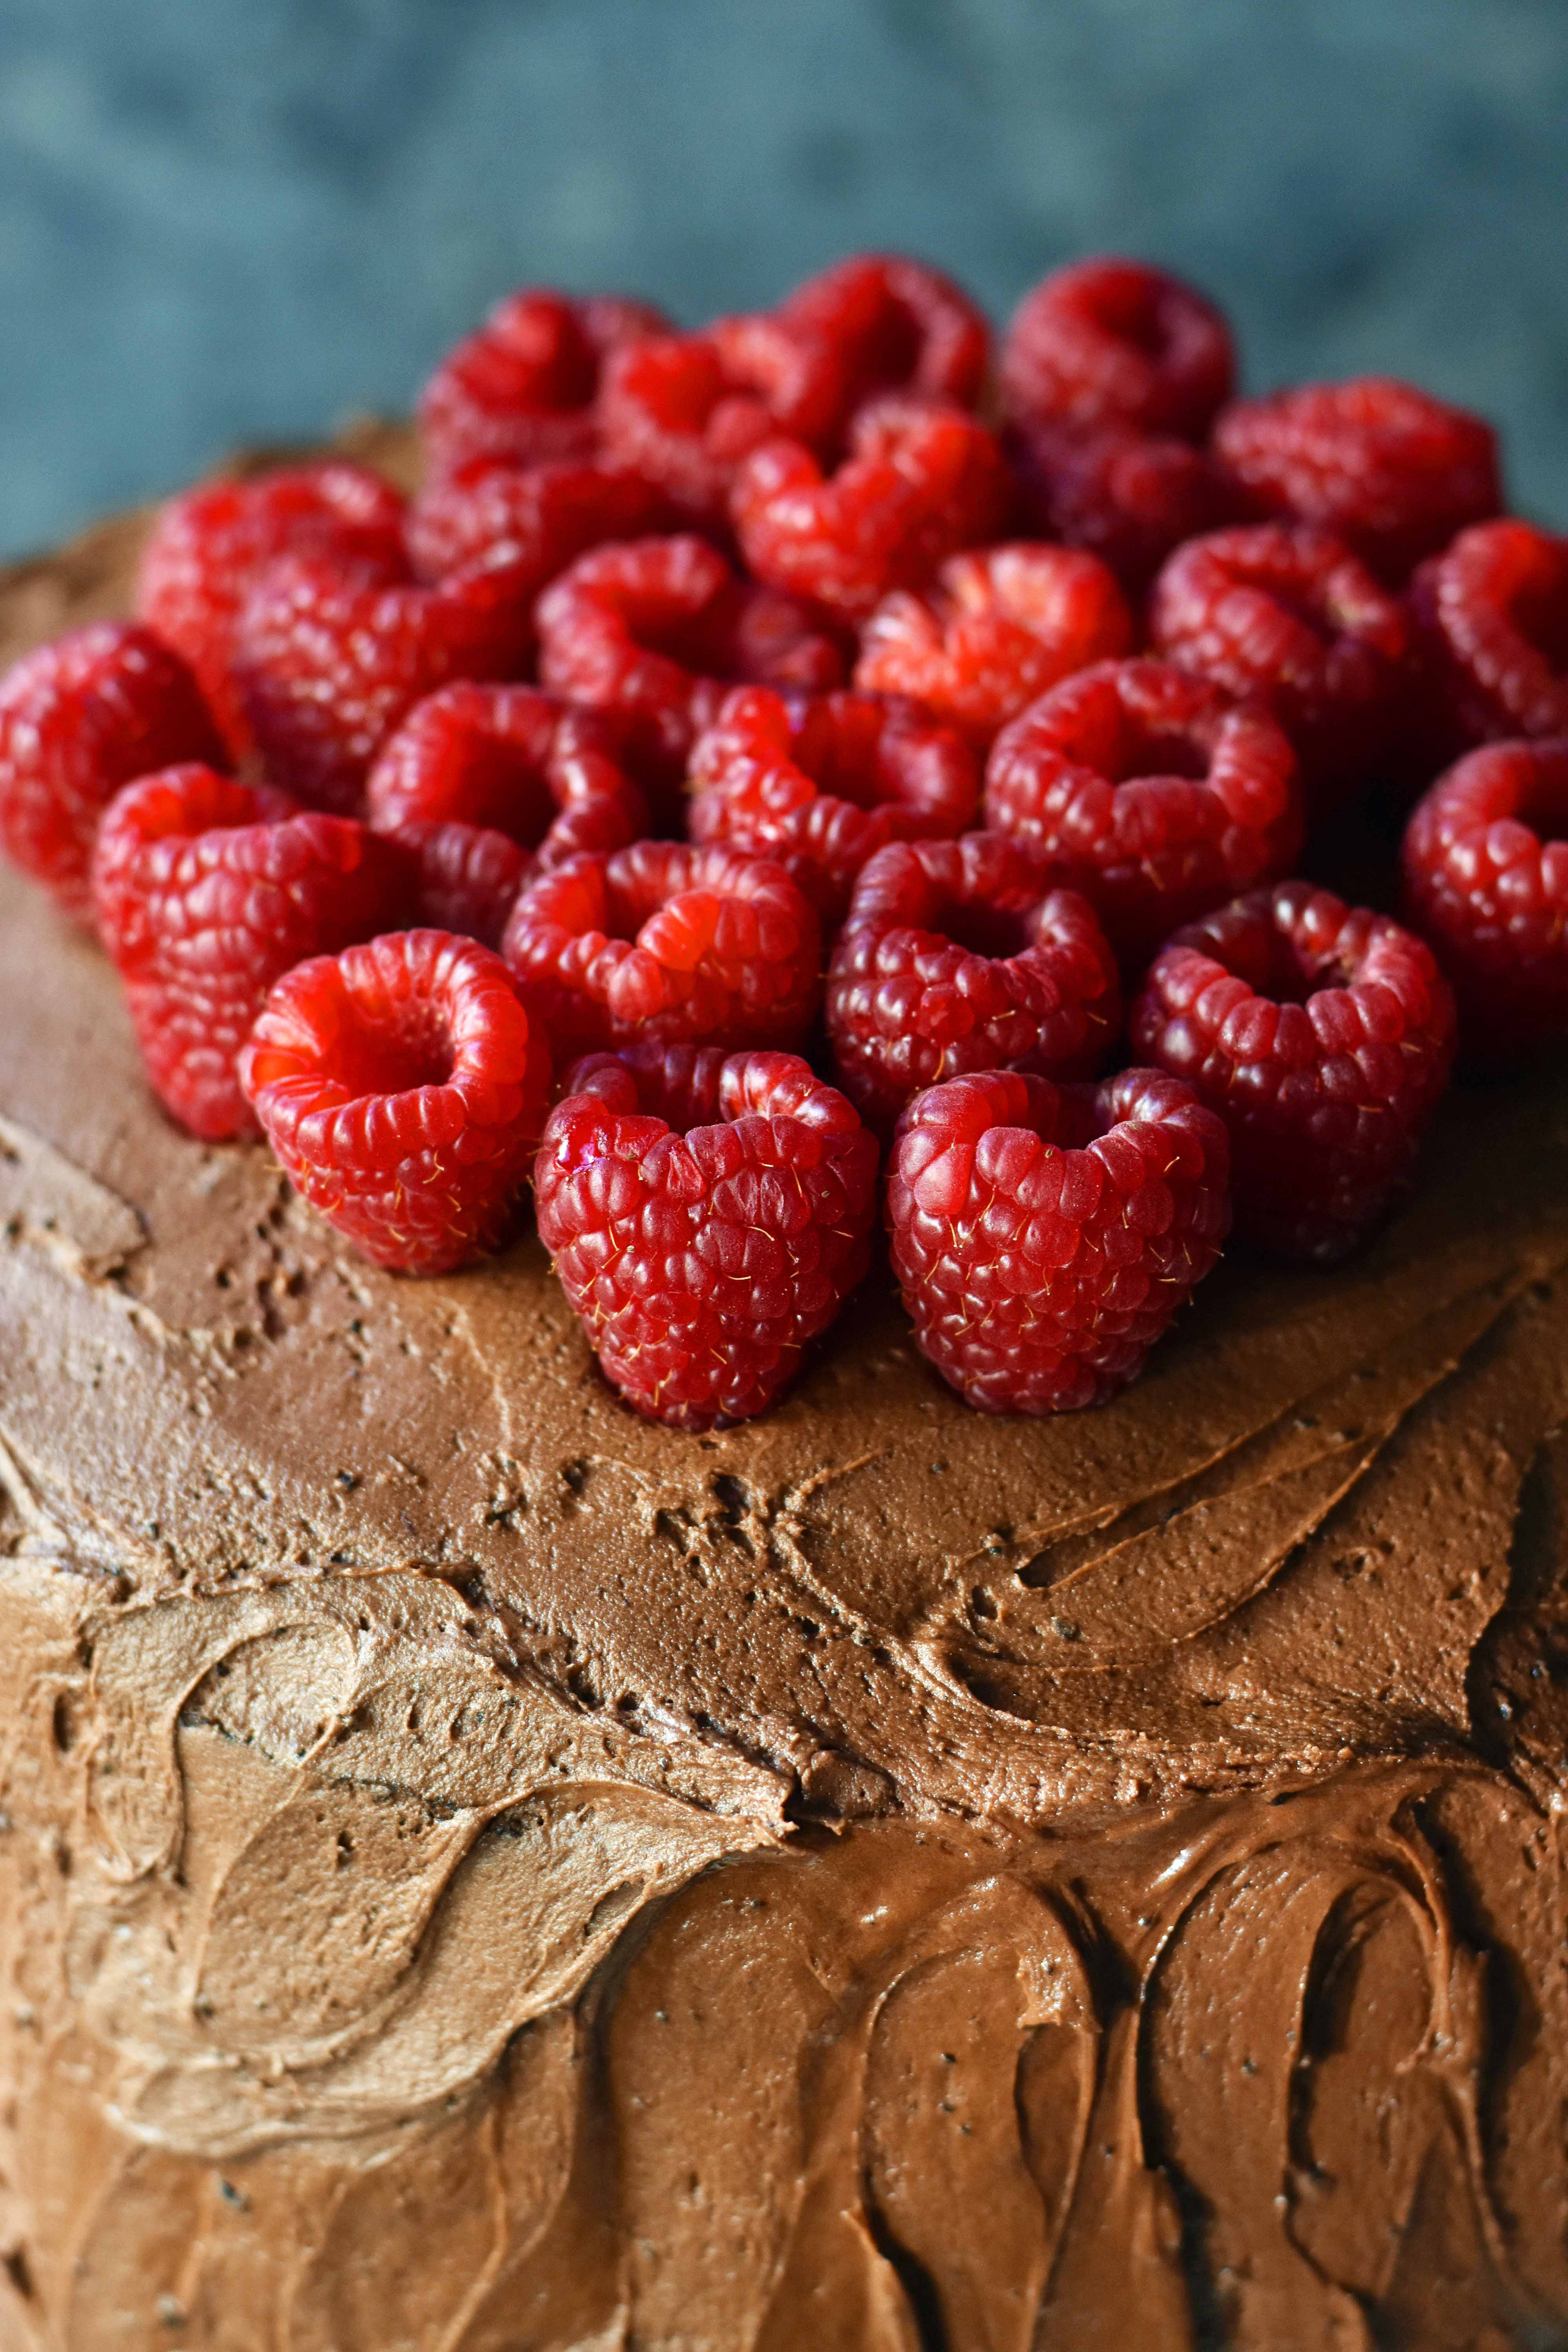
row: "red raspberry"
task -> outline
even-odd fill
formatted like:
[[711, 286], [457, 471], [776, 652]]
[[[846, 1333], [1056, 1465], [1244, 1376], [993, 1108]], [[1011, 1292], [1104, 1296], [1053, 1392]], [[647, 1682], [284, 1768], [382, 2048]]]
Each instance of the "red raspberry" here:
[[639, 337], [668, 332], [668, 320], [649, 306], [616, 298], [574, 301], [549, 289], [521, 289], [496, 305], [483, 326], [455, 347], [439, 365], [421, 394], [418, 414], [433, 473], [446, 473], [478, 457], [525, 467], [554, 462], [581, 463], [595, 456], [599, 440], [595, 405], [602, 365], [609, 353]]
[[100, 621], [32, 650], [0, 678], [0, 847], [15, 865], [47, 887], [66, 914], [90, 920], [89, 867], [95, 836], [103, 810], [123, 784], [142, 774], [186, 760], [222, 761], [224, 749], [192, 673], [183, 660], [142, 625]]
[[400, 855], [353, 820], [299, 810], [283, 794], [224, 777], [204, 765], [188, 764], [142, 778], [117, 795], [100, 829], [92, 871], [100, 933], [118, 969], [152, 1086], [173, 1116], [195, 1135], [213, 1141], [259, 1131], [238, 1083], [236, 1060], [273, 982], [302, 959], [363, 940], [399, 917], [408, 878]]
[[1216, 421], [1213, 444], [1220, 459], [1264, 512], [1295, 517], [1335, 531], [1388, 585], [1401, 585], [1416, 562], [1442, 547], [1462, 526], [1497, 513], [1500, 499], [1495, 436], [1487, 423], [1394, 379], [1363, 378], [1338, 384], [1307, 384], [1232, 405]]
[[1006, 439], [1025, 519], [1040, 536], [1095, 553], [1109, 565], [1130, 595], [1140, 596], [1168, 555], [1184, 541], [1237, 520], [1243, 504], [1237, 488], [1206, 455], [1178, 438], [1146, 436], [1117, 426], [1086, 434], [1046, 424], [1018, 430]]
[[667, 520], [666, 502], [657, 489], [634, 475], [600, 465], [560, 463], [521, 468], [481, 458], [429, 484], [410, 503], [405, 531], [416, 570], [426, 580], [438, 580], [481, 560], [516, 564], [521, 594], [532, 597], [580, 554], [605, 541], [631, 539], [656, 530]]
[[240, 1082], [291, 1182], [320, 1213], [369, 1258], [394, 1271], [436, 1275], [458, 1267], [504, 1240], [542, 1129], [550, 1089], [551, 1060], [545, 1038], [498, 956], [474, 941], [428, 929], [389, 934], [298, 965], [276, 983], [240, 1056]]
[[837, 350], [845, 373], [848, 407], [852, 410], [876, 393], [909, 389], [973, 408], [984, 390], [990, 358], [990, 331], [986, 320], [956, 282], [916, 259], [895, 255], [853, 256], [804, 281], [781, 305], [778, 315], [787, 327], [822, 336]]
[[745, 560], [759, 578], [816, 601], [851, 622], [860, 620], [894, 587], [924, 587], [949, 553], [995, 536], [1006, 518], [1012, 489], [995, 437], [962, 411], [910, 395], [889, 394], [866, 406], [853, 422], [847, 459], [830, 476], [803, 443], [780, 439], [763, 445], [739, 470], [731, 496], [731, 511]]
[[584, 854], [526, 884], [515, 903], [502, 948], [510, 969], [545, 1011], [551, 1036], [562, 1048], [589, 1049], [644, 1037], [664, 1042], [705, 1043], [728, 1047], [797, 1045], [805, 1034], [819, 1000], [820, 935], [815, 910], [781, 866], [725, 848], [647, 841], [612, 856]]
[[1151, 641], [1163, 656], [1240, 698], [1253, 698], [1270, 710], [1295, 747], [1313, 807], [1321, 811], [1342, 802], [1379, 766], [1403, 715], [1410, 686], [1411, 630], [1405, 611], [1339, 539], [1312, 526], [1274, 524], [1231, 530], [1193, 541], [1173, 554], [1156, 583], [1149, 611]]
[[1216, 1260], [1229, 1223], [1226, 1130], [1184, 1086], [1154, 1070], [1129, 1069], [1095, 1086], [1058, 1087], [1041, 1076], [997, 1070], [957, 1078], [917, 1095], [900, 1118], [892, 1153], [887, 1202], [893, 1263], [921, 1350], [973, 1407], [997, 1413], [1049, 1413], [1104, 1402], [1132, 1380], [1181, 1306]]
[[1005, 412], [1014, 424], [1056, 422], [1081, 430], [1114, 425], [1200, 440], [1232, 389], [1236, 364], [1229, 330], [1222, 313], [1197, 290], [1148, 265], [1112, 257], [1087, 259], [1048, 275], [1023, 299], [1009, 325], [1001, 352], [1001, 383]]
[[1481, 1061], [1500, 1062], [1568, 1034], [1568, 740], [1502, 743], [1474, 751], [1440, 778], [1417, 805], [1405, 832], [1403, 856], [1405, 904], [1410, 920], [1431, 944], [1458, 995], [1468, 1050]]
[[1010, 1066], [1060, 1079], [1090, 1076], [1104, 1059], [1121, 1027], [1116, 961], [1089, 904], [1075, 891], [1043, 889], [1038, 863], [1023, 845], [999, 834], [975, 833], [956, 840], [894, 844], [873, 857], [861, 873], [830, 964], [826, 1001], [826, 1024], [842, 1085], [870, 1124], [888, 1126], [916, 1091], [958, 1075]]
[[1428, 1116], [1447, 1083], [1454, 1050], [1454, 998], [1426, 946], [1397, 923], [1306, 883], [1289, 882], [1249, 894], [1181, 931], [1154, 960], [1129, 1024], [1133, 1048], [1186, 1081], [1224, 1118], [1231, 1136], [1237, 1226], [1289, 1257], [1330, 1265], [1355, 1248], [1406, 1176]]
[[255, 750], [233, 670], [238, 616], [262, 568], [286, 554], [315, 557], [345, 568], [364, 563], [379, 573], [398, 577], [404, 569], [404, 499], [389, 483], [357, 465], [335, 462], [272, 471], [248, 480], [216, 482], [172, 499], [161, 509], [142, 553], [135, 589], [135, 613], [192, 666], [235, 759]]
[[916, 697], [984, 749], [1004, 724], [1059, 679], [1098, 660], [1128, 654], [1133, 636], [1131, 617], [1110, 571], [1093, 555], [1058, 547], [1025, 542], [963, 552], [950, 558], [925, 595], [897, 590], [874, 609], [862, 632], [855, 683], [865, 689]]
[[963, 740], [909, 700], [840, 691], [822, 698], [784, 698], [761, 688], [742, 688], [728, 697], [716, 724], [700, 738], [691, 759], [690, 833], [695, 841], [718, 841], [780, 862], [826, 919], [842, 914], [856, 876], [870, 856], [891, 838], [957, 834], [973, 821], [979, 795], [975, 758]]
[[1511, 736], [1540, 737], [1568, 733], [1568, 540], [1507, 518], [1463, 530], [1442, 553], [1416, 570], [1409, 593], [1439, 707], [1436, 731], [1446, 749]]
[[877, 1146], [847, 1101], [790, 1054], [643, 1045], [580, 1062], [549, 1122], [533, 1171], [540, 1234], [607, 1376], [640, 1413], [677, 1427], [700, 1431], [752, 1417], [770, 1407], [797, 1371], [806, 1345], [828, 1326], [867, 1270], [876, 1202]]
[[1301, 844], [1302, 820], [1294, 755], [1282, 731], [1266, 713], [1235, 706], [1218, 688], [1158, 660], [1098, 664], [1057, 686], [998, 736], [987, 765], [984, 802], [986, 824], [1026, 839], [1043, 854], [1049, 879], [1082, 890], [1095, 906], [1115, 946], [1130, 964], [1145, 959], [1177, 924], [1289, 866]]

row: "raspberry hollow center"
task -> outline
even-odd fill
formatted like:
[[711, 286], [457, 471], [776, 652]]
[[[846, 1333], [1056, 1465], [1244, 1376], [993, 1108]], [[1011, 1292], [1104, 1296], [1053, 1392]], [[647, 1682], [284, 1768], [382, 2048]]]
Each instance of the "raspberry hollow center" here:
[[455, 1070], [456, 1051], [448, 1021], [438, 1008], [426, 1003], [410, 1003], [390, 1008], [383, 1017], [374, 1014], [361, 1003], [348, 1006], [331, 1059], [331, 1074], [355, 1097], [398, 1094], [449, 1082]]

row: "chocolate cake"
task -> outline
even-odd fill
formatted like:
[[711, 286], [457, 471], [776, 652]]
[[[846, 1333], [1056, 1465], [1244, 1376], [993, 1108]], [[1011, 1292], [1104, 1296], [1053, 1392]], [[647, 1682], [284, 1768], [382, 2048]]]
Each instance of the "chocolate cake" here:
[[[1448, 1097], [1415, 1202], [1363, 1256], [1330, 1276], [1227, 1262], [1136, 1385], [1105, 1410], [1038, 1422], [973, 1413], [925, 1366], [883, 1281], [774, 1413], [702, 1437], [638, 1421], [606, 1387], [532, 1234], [484, 1269], [416, 1284], [375, 1272], [293, 1197], [264, 1148], [200, 1146], [155, 1108], [105, 959], [17, 878], [0, 875], [0, 1617], [5, 1629], [0, 2345], [279, 2352], [563, 2352], [571, 2347], [1484, 2347], [1568, 2345], [1568, 1990], [1563, 1825], [1568, 1706], [1568, 1090], [1547, 1077]], [[82, 616], [123, 610], [142, 523], [130, 518], [0, 582], [0, 662]], [[361, 451], [405, 465], [402, 439], [365, 436]]]

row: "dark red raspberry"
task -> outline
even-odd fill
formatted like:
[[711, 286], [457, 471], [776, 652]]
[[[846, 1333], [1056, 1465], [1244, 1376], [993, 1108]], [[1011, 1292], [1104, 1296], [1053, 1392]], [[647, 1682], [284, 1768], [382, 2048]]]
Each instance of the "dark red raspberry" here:
[[860, 621], [891, 589], [925, 586], [948, 554], [994, 537], [1006, 519], [1013, 491], [995, 436], [962, 411], [911, 395], [889, 394], [862, 408], [850, 431], [848, 457], [831, 475], [803, 443], [781, 439], [765, 444], [740, 468], [731, 495], [731, 512], [746, 562], [760, 579], [816, 601], [850, 622]]
[[910, 700], [847, 692], [787, 699], [763, 688], [741, 688], [729, 696], [715, 725], [699, 739], [691, 759], [690, 832], [698, 842], [719, 841], [781, 863], [827, 919], [842, 914], [857, 873], [875, 851], [893, 838], [957, 834], [974, 820], [980, 783], [973, 754], [961, 739]]
[[1442, 777], [1418, 803], [1406, 830], [1402, 858], [1408, 919], [1430, 943], [1458, 996], [1467, 1052], [1480, 1062], [1500, 1064], [1568, 1034], [1568, 740], [1497, 744], [1470, 753]]
[[433, 473], [447, 473], [478, 457], [520, 466], [591, 460], [599, 442], [595, 405], [605, 356], [632, 340], [668, 332], [668, 321], [650, 306], [612, 297], [574, 301], [548, 289], [521, 289], [498, 303], [482, 327], [456, 346], [437, 369], [419, 397], [419, 418]]
[[1234, 386], [1235, 361], [1229, 329], [1221, 312], [1197, 290], [1152, 267], [1131, 260], [1105, 257], [1086, 259], [1048, 275], [1023, 299], [1009, 325], [1001, 352], [1001, 383], [1005, 412], [1015, 424], [1056, 423], [1084, 430], [1111, 425], [1200, 440]]
[[1025, 542], [962, 552], [949, 559], [925, 594], [897, 590], [876, 607], [863, 628], [854, 682], [864, 689], [914, 696], [984, 750], [1004, 724], [1059, 679], [1096, 661], [1127, 655], [1134, 638], [1131, 617], [1112, 573], [1092, 554], [1054, 546]]
[[952, 279], [912, 257], [867, 253], [848, 257], [801, 283], [780, 307], [778, 315], [787, 327], [820, 335], [837, 349], [844, 373], [849, 409], [886, 390], [910, 390], [974, 407], [984, 390], [990, 358], [990, 332], [986, 320]]
[[64, 911], [79, 919], [91, 919], [90, 860], [100, 816], [116, 792], [137, 776], [184, 761], [221, 761], [225, 755], [214, 720], [187, 665], [144, 626], [102, 621], [32, 650], [0, 678], [0, 847], [16, 866], [46, 887]]
[[539, 1230], [606, 1375], [640, 1413], [674, 1426], [699, 1431], [751, 1418], [770, 1407], [796, 1373], [807, 1344], [828, 1327], [866, 1271], [876, 1202], [878, 1149], [847, 1102], [792, 1054], [645, 1045], [579, 1063], [549, 1122], [533, 1171]]
[[612, 856], [584, 854], [526, 884], [513, 908], [503, 940], [506, 961], [543, 1012], [557, 1048], [584, 1050], [644, 1038], [736, 1047], [796, 1045], [808, 1029], [819, 996], [820, 936], [816, 911], [781, 866], [725, 848], [647, 841]]
[[516, 565], [521, 593], [532, 597], [580, 554], [605, 541], [633, 539], [658, 529], [668, 520], [666, 500], [654, 488], [631, 473], [600, 465], [559, 463], [522, 468], [480, 458], [424, 488], [410, 503], [405, 530], [410, 556], [422, 579], [437, 580], [483, 560]]
[[1136, 1377], [1149, 1350], [1216, 1259], [1230, 1222], [1226, 1130], [1185, 1086], [1155, 1070], [1129, 1069], [1095, 1086], [1058, 1087], [1039, 1076], [997, 1071], [956, 1078], [917, 1096], [900, 1118], [890, 1163], [887, 1206], [894, 1267], [922, 1351], [973, 1407], [997, 1413], [1043, 1414], [1102, 1403]]
[[1437, 740], [1446, 750], [1510, 736], [1541, 737], [1568, 734], [1568, 541], [1519, 520], [1507, 519], [1467, 529], [1440, 554], [1416, 570], [1409, 593], [1436, 703]]
[[1046, 425], [1018, 429], [1006, 438], [1024, 518], [1041, 537], [1093, 552], [1109, 565], [1130, 595], [1140, 596], [1172, 551], [1186, 540], [1239, 519], [1245, 507], [1237, 488], [1205, 453], [1175, 437], [1148, 436], [1117, 426], [1083, 434], [1068, 427]]
[[1234, 529], [1193, 541], [1176, 551], [1159, 576], [1149, 608], [1150, 635], [1158, 653], [1239, 698], [1256, 699], [1273, 713], [1297, 751], [1313, 812], [1339, 805], [1377, 769], [1404, 716], [1410, 693], [1412, 634], [1406, 611], [1339, 539], [1310, 525], [1273, 524]]
[[962, 1074], [1010, 1066], [1060, 1079], [1088, 1077], [1101, 1065], [1119, 1033], [1121, 1004], [1116, 961], [1091, 906], [1075, 891], [1043, 889], [1038, 863], [1023, 845], [1002, 835], [976, 833], [958, 840], [899, 843], [879, 852], [862, 870], [828, 970], [826, 1021], [842, 1085], [870, 1124], [886, 1128], [917, 1090]]
[[1084, 891], [1127, 964], [1139, 964], [1181, 922], [1289, 866], [1301, 844], [1302, 814], [1294, 753], [1278, 724], [1261, 711], [1237, 707], [1215, 686], [1157, 660], [1100, 664], [1061, 683], [1026, 711], [997, 737], [987, 765], [984, 805], [986, 824], [1023, 838], [1042, 853], [1050, 880]]
[[283, 795], [190, 763], [142, 778], [116, 796], [100, 830], [92, 871], [100, 933], [118, 969], [151, 1083], [170, 1113], [195, 1135], [215, 1140], [258, 1131], [239, 1084], [236, 1060], [273, 982], [301, 960], [363, 940], [399, 918], [408, 882], [404, 859], [354, 820], [300, 810]]
[[1289, 882], [1249, 894], [1181, 931], [1154, 960], [1129, 1023], [1133, 1049], [1186, 1081], [1225, 1121], [1231, 1136], [1237, 1226], [1291, 1258], [1330, 1265], [1351, 1252], [1377, 1220], [1406, 1177], [1428, 1117], [1448, 1081], [1454, 1049], [1454, 997], [1426, 947], [1396, 922], [1302, 882]]
[[426, 1275], [447, 1272], [499, 1245], [508, 1233], [542, 1129], [550, 1089], [551, 1060], [545, 1037], [499, 957], [475, 941], [427, 929], [389, 934], [298, 965], [275, 984], [239, 1060], [241, 1084], [290, 1181], [317, 1211], [368, 1257], [391, 1270]]
[[315, 557], [346, 568], [366, 563], [379, 575], [401, 576], [404, 569], [404, 499], [389, 483], [356, 464], [332, 462], [271, 471], [245, 481], [218, 481], [175, 497], [162, 507], [141, 556], [135, 592], [136, 614], [191, 665], [236, 759], [255, 749], [233, 671], [238, 615], [262, 567], [287, 554]]
[[1415, 562], [1444, 546], [1459, 528], [1497, 513], [1501, 497], [1494, 433], [1486, 422], [1393, 378], [1363, 378], [1338, 384], [1308, 384], [1232, 405], [1216, 421], [1213, 444], [1220, 459], [1262, 510], [1320, 525], [1340, 535], [1386, 583], [1401, 586]]

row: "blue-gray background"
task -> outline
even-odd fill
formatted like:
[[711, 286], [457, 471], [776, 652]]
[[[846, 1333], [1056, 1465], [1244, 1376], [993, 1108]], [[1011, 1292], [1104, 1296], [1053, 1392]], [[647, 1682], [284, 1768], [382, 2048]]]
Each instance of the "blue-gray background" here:
[[1154, 257], [1210, 286], [1235, 317], [1251, 383], [1377, 369], [1405, 373], [1504, 423], [1517, 502], [1568, 523], [1568, 0], [0, 0], [0, 551], [46, 541], [102, 509], [174, 485], [237, 442], [309, 435], [356, 406], [404, 407], [434, 358], [502, 290], [523, 279], [643, 291], [686, 318], [767, 301], [805, 271], [855, 246], [900, 245], [948, 265], [998, 311], [1062, 257], [1107, 247]]

